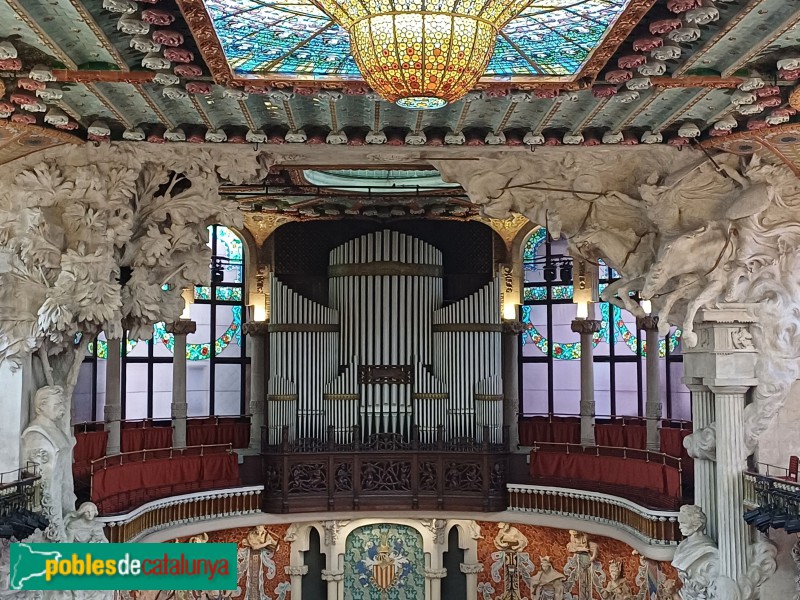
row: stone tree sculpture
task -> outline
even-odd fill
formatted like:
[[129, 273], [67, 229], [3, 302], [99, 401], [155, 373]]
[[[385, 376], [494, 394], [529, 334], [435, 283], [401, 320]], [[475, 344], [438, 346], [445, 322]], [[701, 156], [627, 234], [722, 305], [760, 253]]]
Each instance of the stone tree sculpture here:
[[[207, 226], [216, 223], [236, 227], [243, 223], [235, 202], [221, 198], [218, 191], [220, 179], [241, 183], [262, 178], [266, 172], [257, 154], [244, 155], [222, 147], [209, 150], [190, 147], [125, 144], [51, 149], [4, 166], [0, 179], [0, 360], [18, 368], [32, 355], [38, 378], [33, 387], [44, 386], [35, 396], [34, 420], [26, 431], [23, 460], [42, 465], [58, 449], [58, 459], [43, 469], [44, 507], [51, 519], [48, 538], [60, 542], [68, 537], [63, 518], [75, 510], [71, 471], [73, 437], [69, 420], [71, 400], [86, 347], [103, 330], [109, 338], [120, 337], [125, 329], [133, 339], [150, 339], [154, 322], [175, 322], [183, 309], [182, 288], [208, 282], [210, 253], [207, 243]], [[54, 409], [52, 399], [59, 395], [64, 403]]]

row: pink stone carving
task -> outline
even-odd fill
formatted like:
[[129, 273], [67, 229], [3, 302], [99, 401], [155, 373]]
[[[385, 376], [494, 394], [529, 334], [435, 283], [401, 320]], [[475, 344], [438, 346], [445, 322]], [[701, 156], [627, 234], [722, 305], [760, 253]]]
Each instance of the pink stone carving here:
[[638, 39], [633, 42], [633, 50], [641, 52], [649, 52], [655, 49], [663, 46], [664, 42], [662, 38], [653, 36], [654, 37], [646, 37]]
[[663, 19], [650, 23], [649, 28], [650, 33], [654, 35], [667, 33], [674, 30], [680, 29], [682, 25], [682, 22], [680, 18], [672, 18], [668, 19]]
[[172, 24], [175, 20], [175, 16], [171, 13], [167, 11], [159, 9], [146, 9], [141, 12], [141, 20], [152, 25], [165, 26]]
[[22, 63], [21, 59], [17, 58], [9, 58], [0, 60], [0, 70], [5, 71], [18, 71], [22, 69]]
[[186, 78], [200, 77], [203, 75], [203, 71], [201, 67], [197, 65], [193, 64], [180, 64], [175, 66], [174, 71], [175, 75]]
[[647, 56], [643, 54], [631, 54], [620, 57], [618, 61], [618, 65], [620, 69], [633, 69], [643, 65], [647, 63]]
[[60, 130], [64, 130], [71, 131], [76, 129], [80, 126], [79, 125], [76, 121], [72, 120], [70, 120], [65, 124], [56, 125], [55, 127]]
[[191, 143], [200, 144], [205, 143], [205, 137], [202, 133], [198, 132], [193, 132], [187, 136], [187, 142]]
[[782, 103], [782, 100], [780, 96], [770, 96], [762, 99], [758, 101], [757, 105], [762, 109], [767, 108], [779, 107]]
[[552, 99], [558, 96], [558, 90], [554, 89], [537, 89], [533, 91], [535, 97], [541, 99]]
[[719, 129], [711, 128], [709, 132], [710, 136], [715, 137], [723, 137], [731, 134], [731, 130], [725, 129]]
[[184, 43], [184, 36], [179, 32], [171, 30], [157, 30], [152, 33], [152, 39], [155, 43], [170, 47], [177, 47]]
[[767, 129], [769, 126], [766, 120], [762, 119], [750, 119], [747, 123], [747, 129], [752, 131], [756, 131], [760, 130]]
[[667, 3], [667, 7], [671, 12], [676, 13], [681, 13], [701, 7], [701, 0], [669, 0]]
[[608, 85], [600, 86], [602, 85], [592, 86], [592, 93], [593, 97], [598, 98], [608, 98], [616, 95], [617, 91], [616, 87]]
[[668, 140], [668, 144], [672, 146], [679, 147], [687, 146], [690, 142], [689, 138], [678, 136], [674, 136]]
[[36, 124], [36, 117], [29, 113], [16, 113], [12, 115], [10, 120], [13, 122], [27, 124]]
[[800, 79], [800, 69], [795, 69], [789, 70], [783, 69], [779, 70], [779, 78], [783, 80], [789, 81], [793, 81], [799, 79]]
[[187, 92], [195, 94], [211, 94], [213, 90], [212, 89], [212, 84], [208, 82], [188, 82], [185, 87]]
[[194, 60], [194, 56], [192, 52], [183, 48], [167, 48], [164, 52], [164, 58], [172, 62], [185, 63], [190, 63]]
[[766, 97], [779, 96], [781, 95], [781, 91], [780, 87], [776, 86], [767, 86], [754, 90], [757, 97], [762, 98]]
[[46, 87], [46, 83], [42, 81], [36, 81], [32, 79], [28, 78], [21, 78], [17, 80], [17, 86], [21, 89], [31, 91], [44, 90]]
[[633, 76], [632, 72], [630, 71], [619, 69], [621, 70], [614, 70], [610, 71], [605, 74], [605, 78], [606, 82], [614, 84], [620, 84], [629, 81]]
[[110, 135], [100, 135], [92, 133], [88, 133], [87, 136], [87, 140], [94, 142], [105, 142], [110, 140]]
[[23, 105], [34, 104], [38, 102], [38, 100], [34, 95], [19, 92], [15, 92], [10, 95], [11, 102], [17, 105]]

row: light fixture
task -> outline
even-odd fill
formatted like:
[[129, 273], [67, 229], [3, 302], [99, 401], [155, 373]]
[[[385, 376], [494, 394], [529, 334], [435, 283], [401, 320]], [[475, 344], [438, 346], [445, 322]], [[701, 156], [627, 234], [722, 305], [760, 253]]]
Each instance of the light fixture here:
[[573, 273], [573, 268], [571, 263], [566, 262], [562, 262], [560, 269], [560, 279], [562, 283], [567, 284], [572, 283]]
[[588, 302], [577, 302], [577, 308], [576, 319], [588, 319], [589, 314], [588, 313]]
[[194, 302], [194, 288], [184, 288], [181, 293], [184, 303], [184, 308], [182, 313], [179, 318], [182, 320], [190, 320], [191, 318], [190, 310], [192, 305]]
[[517, 319], [517, 305], [511, 302], [505, 302], [503, 308], [503, 318], [508, 320], [512, 320]]
[[259, 292], [251, 292], [249, 295], [249, 304], [253, 307], [252, 320], [260, 322], [266, 321], [267, 316], [266, 301], [266, 294]]
[[649, 300], [641, 300], [640, 305], [643, 311], [647, 316], [651, 315], [652, 311], [652, 302]]
[[530, 0], [346, 0], [313, 0], [313, 2], [349, 33], [353, 57], [364, 79], [381, 97], [402, 107], [416, 110], [440, 108], [461, 98], [474, 88], [478, 80], [484, 73], [493, 54], [496, 40], [501, 28], [530, 4]]

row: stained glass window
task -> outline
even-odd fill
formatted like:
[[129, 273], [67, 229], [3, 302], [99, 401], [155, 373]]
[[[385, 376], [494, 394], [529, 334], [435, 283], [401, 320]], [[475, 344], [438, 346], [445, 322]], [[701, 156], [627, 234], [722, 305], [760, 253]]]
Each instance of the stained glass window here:
[[[272, 74], [347, 77], [360, 76], [351, 54], [348, 34], [309, 0], [205, 0], [206, 7], [230, 67], [240, 77], [260, 77]], [[485, 73], [487, 77], [542, 76], [566, 77], [576, 75], [632, 0], [533, 0], [530, 6], [505, 26], [497, 40], [494, 53]]]
[[[576, 306], [572, 300], [573, 289], [569, 281], [562, 281], [558, 270], [555, 277], [544, 278], [544, 263], [557, 264], [562, 256], [567, 256], [566, 240], [550, 240], [543, 227], [532, 234], [523, 250], [523, 264], [525, 275], [524, 304], [520, 310], [520, 318], [525, 328], [521, 336], [522, 414], [579, 414], [579, 388], [576, 392], [574, 377], [580, 377], [574, 367], [559, 366], [564, 362], [579, 362], [581, 351], [578, 335], [571, 331], [571, 321], [576, 317]], [[646, 376], [643, 359], [648, 350], [643, 333], [637, 330], [635, 316], [612, 304], [601, 302], [595, 305], [595, 318], [601, 322], [599, 331], [593, 335], [595, 371], [595, 395], [598, 416], [643, 416]], [[664, 417], [689, 420], [688, 392], [682, 382], [682, 356], [680, 352], [680, 332], [674, 329], [666, 338], [659, 339], [658, 352], [662, 366], [661, 383], [664, 396]], [[613, 270], [601, 264], [599, 292], [618, 277]], [[525, 381], [533, 377], [537, 381]]]
[[[209, 226], [209, 243], [212, 253], [212, 274], [216, 266], [219, 270], [209, 286], [195, 286], [194, 291], [195, 304], [191, 306], [191, 317], [197, 324], [197, 332], [187, 337], [186, 355], [189, 362], [187, 374], [187, 400], [189, 404], [189, 416], [243, 414], [247, 360], [241, 331], [244, 317], [244, 247], [241, 239], [230, 229], [220, 226]], [[125, 339], [121, 353], [123, 363], [121, 379], [124, 419], [169, 418], [172, 384], [172, 363], [174, 348], [174, 336], [168, 332], [165, 323], [156, 323], [151, 341]], [[82, 407], [79, 420], [95, 420], [102, 418], [105, 401], [105, 363], [108, 356], [108, 345], [102, 333], [96, 343], [90, 344], [76, 389]], [[223, 374], [222, 380], [217, 381], [217, 373]], [[225, 397], [219, 403], [216, 396]]]

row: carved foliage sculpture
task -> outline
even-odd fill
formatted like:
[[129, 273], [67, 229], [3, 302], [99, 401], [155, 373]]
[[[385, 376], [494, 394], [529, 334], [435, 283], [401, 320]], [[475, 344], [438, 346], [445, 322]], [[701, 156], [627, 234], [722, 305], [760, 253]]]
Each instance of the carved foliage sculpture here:
[[[0, 179], [0, 362], [7, 361], [16, 369], [33, 353], [41, 362], [45, 385], [62, 387], [65, 403], [69, 406], [87, 343], [103, 330], [110, 337], [119, 337], [126, 328], [132, 338], [149, 338], [154, 322], [177, 320], [182, 310], [181, 289], [207, 280], [209, 257], [206, 227], [214, 222], [240, 227], [242, 219], [233, 203], [222, 200], [217, 192], [220, 177], [240, 182], [264, 172], [255, 155], [251, 160], [233, 160], [231, 151], [221, 149], [214, 154], [205, 150], [114, 145], [56, 148], [7, 164]], [[66, 531], [59, 525], [48, 532], [62, 540]], [[73, 504], [59, 507], [62, 516], [75, 509]]]

